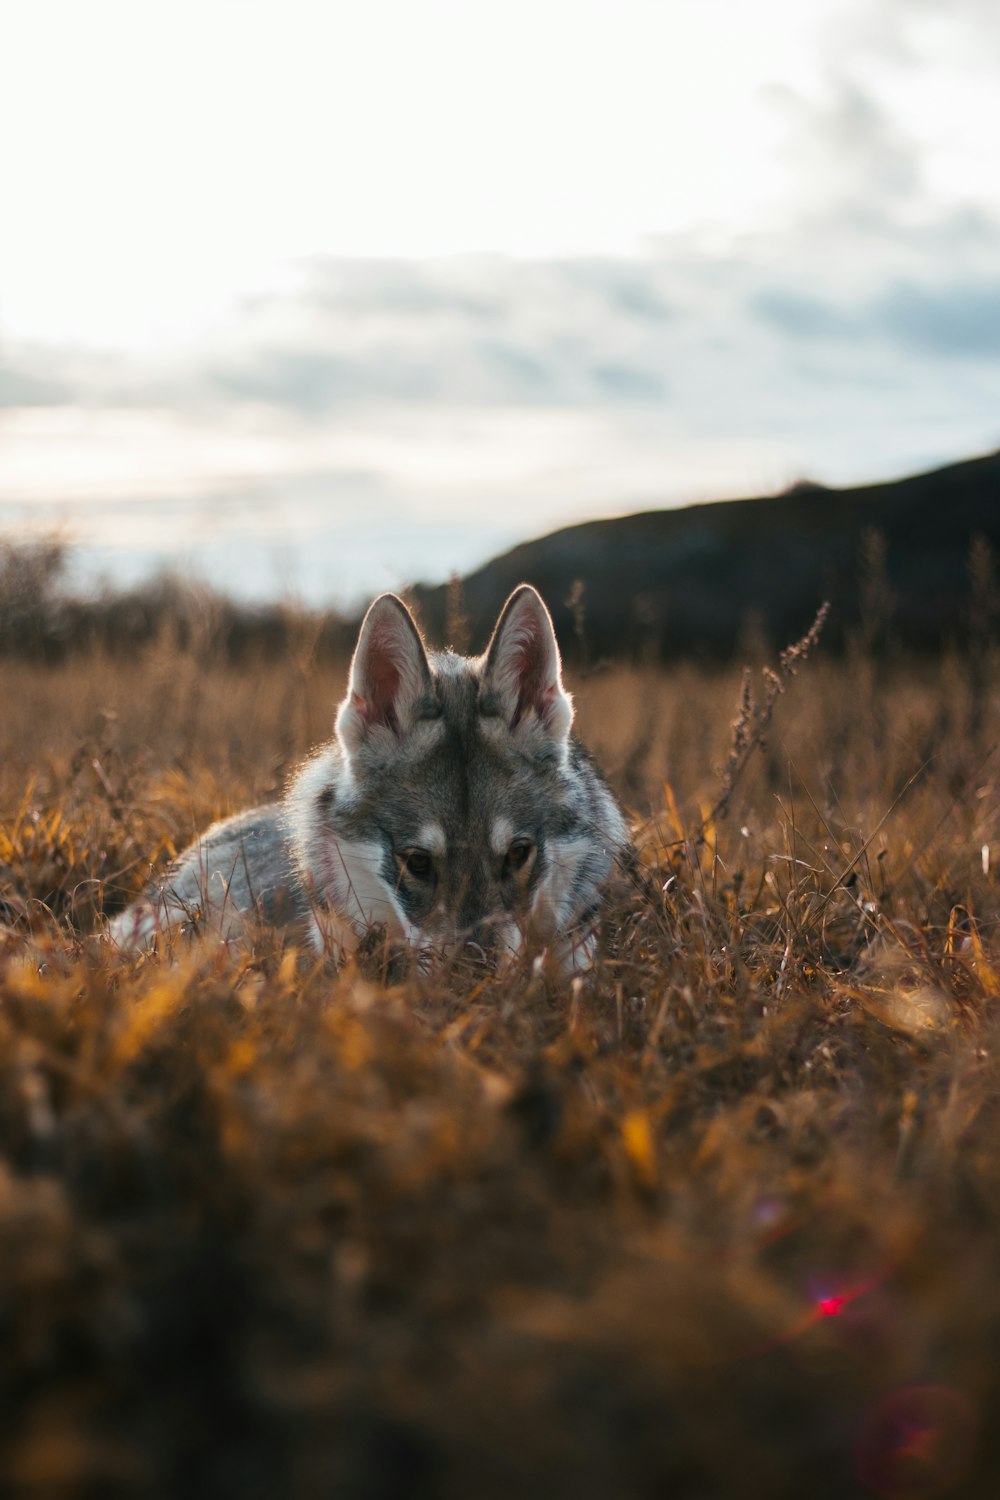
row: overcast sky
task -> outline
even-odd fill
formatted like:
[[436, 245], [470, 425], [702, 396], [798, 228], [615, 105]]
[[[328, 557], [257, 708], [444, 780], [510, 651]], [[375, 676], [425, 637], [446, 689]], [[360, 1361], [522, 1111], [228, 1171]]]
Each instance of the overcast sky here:
[[122, 578], [169, 558], [190, 557], [217, 582], [244, 594], [296, 589], [313, 599], [355, 600], [376, 588], [467, 567], [502, 545], [585, 516], [780, 488], [803, 475], [838, 484], [894, 475], [1000, 446], [1000, 9], [993, 0], [808, 0], [363, 0], [0, 0], [0, 526], [67, 519], [89, 557]]

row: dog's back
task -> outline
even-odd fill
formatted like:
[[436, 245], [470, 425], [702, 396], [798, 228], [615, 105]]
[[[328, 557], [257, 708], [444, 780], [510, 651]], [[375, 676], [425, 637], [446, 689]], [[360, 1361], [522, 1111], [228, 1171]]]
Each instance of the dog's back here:
[[175, 862], [156, 887], [114, 919], [109, 933], [122, 947], [146, 947], [161, 929], [182, 924], [193, 930], [202, 930], [224, 940], [241, 935], [251, 920], [284, 925], [307, 920], [309, 910], [303, 886], [295, 870], [282, 803], [260, 806], [210, 826]]

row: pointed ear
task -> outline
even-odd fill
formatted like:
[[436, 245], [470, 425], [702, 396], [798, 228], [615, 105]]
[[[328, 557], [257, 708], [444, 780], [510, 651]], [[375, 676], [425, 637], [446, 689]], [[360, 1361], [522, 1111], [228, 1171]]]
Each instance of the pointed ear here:
[[351, 756], [374, 731], [402, 738], [412, 728], [414, 708], [419, 700], [433, 689], [425, 647], [411, 613], [400, 598], [387, 592], [375, 600], [364, 617], [351, 665], [347, 693], [337, 712], [336, 732], [346, 753]]
[[529, 722], [539, 723], [556, 741], [566, 741], [573, 719], [572, 699], [562, 686], [560, 656], [550, 615], [539, 594], [531, 585], [522, 584], [511, 595], [501, 613], [485, 655], [482, 678], [481, 701], [489, 694], [498, 699], [501, 714], [512, 731]]

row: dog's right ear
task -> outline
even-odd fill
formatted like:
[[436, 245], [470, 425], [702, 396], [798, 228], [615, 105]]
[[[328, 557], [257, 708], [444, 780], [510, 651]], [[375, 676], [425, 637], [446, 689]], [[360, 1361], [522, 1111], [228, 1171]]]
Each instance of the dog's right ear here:
[[541, 597], [531, 585], [522, 584], [511, 594], [501, 613], [483, 660], [481, 696], [494, 696], [511, 731], [537, 724], [561, 746], [565, 746], [573, 719], [573, 703], [562, 682], [560, 656], [551, 617]]
[[337, 713], [336, 733], [347, 755], [353, 755], [371, 736], [403, 738], [412, 726], [414, 707], [433, 688], [425, 647], [410, 611], [398, 596], [386, 592], [373, 602], [363, 620], [351, 665], [347, 693]]

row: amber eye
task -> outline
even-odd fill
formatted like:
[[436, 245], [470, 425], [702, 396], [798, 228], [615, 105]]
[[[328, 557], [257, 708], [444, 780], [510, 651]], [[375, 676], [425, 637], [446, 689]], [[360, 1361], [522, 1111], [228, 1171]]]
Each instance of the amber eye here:
[[503, 871], [504, 877], [508, 877], [517, 873], [525, 868], [532, 856], [535, 847], [532, 841], [526, 838], [518, 838], [511, 843], [505, 857]]
[[403, 851], [399, 857], [402, 866], [406, 874], [418, 881], [429, 881], [433, 875], [433, 860], [431, 855], [428, 851], [418, 848], [411, 848]]

